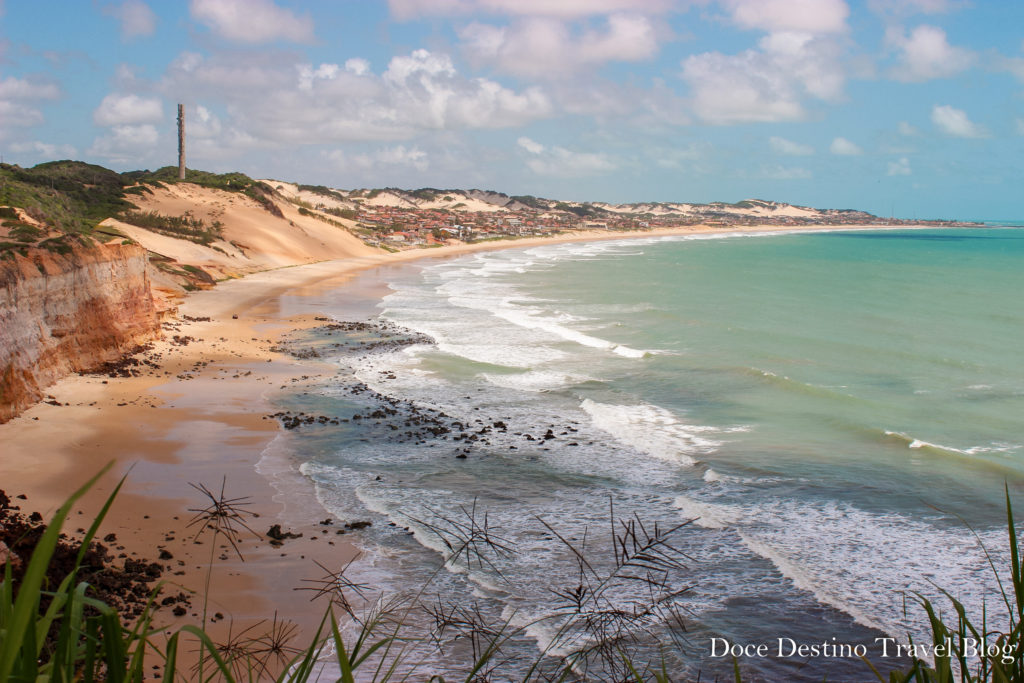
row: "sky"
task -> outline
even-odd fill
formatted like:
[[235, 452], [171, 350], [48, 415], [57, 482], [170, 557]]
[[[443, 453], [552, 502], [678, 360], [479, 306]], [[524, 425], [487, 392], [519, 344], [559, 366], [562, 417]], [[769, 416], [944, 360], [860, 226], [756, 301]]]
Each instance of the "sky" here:
[[759, 198], [823, 208], [857, 209], [905, 218], [1024, 220], [1024, 2], [1015, 0], [383, 0], [0, 0], [0, 154], [5, 162], [29, 166], [52, 159], [75, 158], [122, 171], [177, 164], [176, 104], [186, 105], [188, 167], [334, 187], [475, 188], [569, 200], [621, 202], [728, 202]]

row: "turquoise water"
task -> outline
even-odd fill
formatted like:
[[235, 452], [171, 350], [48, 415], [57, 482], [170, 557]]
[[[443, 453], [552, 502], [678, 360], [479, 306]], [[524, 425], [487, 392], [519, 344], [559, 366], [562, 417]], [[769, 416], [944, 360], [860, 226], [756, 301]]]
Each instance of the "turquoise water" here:
[[[290, 436], [286, 446], [317, 485], [322, 503], [345, 520], [370, 516], [379, 521], [361, 540], [367, 554], [352, 575], [391, 594], [429, 584], [428, 594], [475, 606], [491, 619], [525, 628], [507, 647], [515, 661], [527, 662], [545, 647], [567, 648], [554, 636], [562, 622], [547, 618], [559, 592], [578, 583], [579, 563], [553, 531], [585, 550], [598, 575], [615, 565], [608, 548], [609, 510], [666, 528], [693, 519], [671, 541], [686, 559], [663, 576], [665, 592], [690, 588], [665, 603], [676, 606], [686, 629], [663, 613], [646, 621], [636, 646], [646, 654], [668, 651], [672, 668], [705, 676], [728, 672], [729, 663], [710, 656], [711, 637], [737, 642], [864, 643], [879, 667], [900, 662], [878, 658], [875, 637], [920, 634], [921, 614], [904, 611], [903, 592], [948, 590], [977, 612], [997, 596], [995, 582], [969, 523], [998, 559], [1005, 555], [1003, 485], [1016, 495], [1024, 484], [1024, 366], [1019, 339], [1024, 328], [1024, 229], [1004, 228], [645, 239], [560, 245], [479, 254], [402, 271], [393, 277], [379, 316], [436, 340], [385, 353], [338, 356], [339, 376], [294, 404], [345, 415], [381, 401], [350, 393], [352, 382], [363, 382], [387, 400], [441, 413], [477, 430], [501, 422], [472, 443], [443, 437], [396, 442], [387, 423]], [[861, 680], [868, 673], [856, 657], [742, 659], [751, 680]], [[433, 572], [451, 551], [436, 529], [464, 517], [475, 504], [509, 551]], [[422, 655], [438, 669], [454, 665], [456, 650]], [[624, 587], [607, 599], [634, 606], [644, 600]]]

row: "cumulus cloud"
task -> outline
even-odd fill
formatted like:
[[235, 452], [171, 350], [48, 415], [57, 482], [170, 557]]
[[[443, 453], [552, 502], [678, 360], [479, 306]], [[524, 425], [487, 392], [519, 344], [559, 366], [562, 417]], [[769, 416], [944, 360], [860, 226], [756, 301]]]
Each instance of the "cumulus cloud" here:
[[887, 37], [888, 42], [899, 50], [899, 62], [892, 70], [892, 76], [898, 80], [909, 82], [918, 82], [953, 76], [969, 68], [974, 64], [976, 57], [970, 50], [950, 45], [945, 32], [941, 28], [928, 25], [922, 25], [915, 28], [908, 37], [903, 31], [890, 31]]
[[526, 164], [533, 172], [542, 175], [561, 177], [577, 177], [606, 173], [616, 169], [617, 165], [605, 153], [575, 152], [559, 146], [548, 147], [527, 137], [520, 137], [516, 144], [528, 153]]
[[467, 55], [474, 61], [491, 65], [504, 72], [523, 77], [536, 78], [563, 77], [577, 72], [582, 68], [614, 61], [640, 61], [654, 57], [658, 47], [657, 31], [650, 18], [636, 14], [620, 13], [608, 16], [602, 30], [586, 30], [576, 36], [564, 22], [552, 18], [534, 17], [524, 19], [506, 27], [474, 22], [458, 31]]
[[846, 20], [849, 14], [849, 9], [843, 0], [721, 0], [734, 22], [742, 28], [763, 30], [771, 32], [800, 32], [817, 34], [842, 32], [846, 30]]
[[39, 141], [31, 141], [29, 142], [18, 142], [10, 145], [11, 151], [23, 154], [31, 154], [37, 157], [49, 160], [58, 159], [74, 158], [77, 154], [76, 148], [72, 145], [47, 143]]
[[978, 138], [987, 137], [988, 133], [984, 128], [970, 121], [966, 113], [949, 105], [937, 105], [933, 107], [931, 117], [932, 121], [940, 131], [949, 136], [968, 138]]
[[38, 105], [44, 101], [57, 99], [60, 95], [60, 90], [54, 83], [27, 78], [12, 77], [0, 78], [0, 137], [9, 129], [35, 126], [44, 122], [44, 116]]
[[912, 174], [910, 163], [907, 157], [903, 157], [896, 161], [889, 161], [887, 168], [887, 176], [908, 176]]
[[59, 88], [53, 83], [13, 77], [8, 77], [0, 80], [0, 99], [7, 100], [49, 100], [56, 99], [60, 94]]
[[217, 116], [206, 107], [201, 105], [197, 105], [193, 107], [186, 107], [186, 113], [188, 133], [189, 137], [194, 138], [214, 138], [220, 135], [224, 131], [220, 118]]
[[279, 7], [271, 0], [190, 0], [190, 11], [193, 18], [224, 38], [235, 42], [255, 44], [279, 41], [287, 41], [299, 43], [311, 43], [314, 39], [314, 28], [312, 19], [309, 15], [297, 16], [289, 10]]
[[389, 147], [384, 147], [368, 153], [354, 154], [347, 154], [342, 150], [333, 150], [324, 154], [337, 168], [354, 168], [364, 171], [385, 168], [407, 168], [422, 172], [427, 170], [430, 165], [429, 154], [417, 146], [407, 147], [403, 144]]
[[364, 59], [350, 59], [344, 66], [330, 63], [306, 64], [279, 54], [244, 55], [225, 53], [208, 59], [196, 54], [183, 54], [169, 69], [159, 89], [169, 98], [185, 98], [207, 102], [229, 113], [225, 127], [242, 131], [269, 144], [329, 144], [343, 141], [408, 139], [424, 131], [501, 128], [521, 125], [548, 115], [552, 109], [548, 96], [538, 87], [515, 91], [487, 78], [468, 78], [459, 73], [449, 56], [418, 49], [411, 54], [394, 56], [383, 73], [375, 74]]
[[143, 97], [133, 94], [127, 94], [111, 93], [104, 98], [93, 114], [93, 120], [97, 125], [108, 126], [127, 124], [158, 123], [163, 118], [162, 103], [159, 97]]
[[853, 156], [859, 155], [863, 153], [860, 147], [846, 138], [840, 137], [835, 137], [829, 148], [831, 153], [836, 155]]
[[143, 0], [126, 0], [119, 4], [106, 5], [103, 12], [116, 18], [120, 24], [122, 38], [126, 40], [138, 37], [152, 35], [156, 28], [156, 15]]
[[518, 145], [530, 153], [535, 155], [543, 153], [545, 149], [544, 145], [534, 141], [527, 137], [520, 137], [517, 141]]
[[692, 56], [684, 60], [682, 77], [690, 85], [694, 110], [703, 120], [718, 124], [799, 120], [805, 117], [803, 99], [808, 96], [827, 101], [836, 101], [842, 96], [845, 76], [839, 57], [840, 48], [837, 41], [819, 38], [803, 33], [777, 33], [762, 38], [757, 49], [747, 50], [735, 56], [712, 52]]
[[643, 4], [632, 0], [561, 0], [554, 2], [547, 0], [389, 0], [388, 4], [392, 15], [402, 21], [428, 15], [453, 15], [481, 13], [509, 15], [548, 16], [569, 19], [624, 11], [631, 12], [642, 10], [647, 13], [660, 13], [670, 10], [675, 3], [671, 0], [644, 0]]
[[793, 156], [803, 156], [815, 154], [812, 146], [792, 141], [776, 136], [772, 136], [769, 140], [769, 147], [776, 153]]
[[109, 134], [97, 138], [89, 149], [89, 154], [105, 158], [117, 163], [139, 163], [144, 159], [148, 159], [160, 140], [159, 133], [154, 125], [148, 124], [141, 125], [116, 125], [112, 127]]

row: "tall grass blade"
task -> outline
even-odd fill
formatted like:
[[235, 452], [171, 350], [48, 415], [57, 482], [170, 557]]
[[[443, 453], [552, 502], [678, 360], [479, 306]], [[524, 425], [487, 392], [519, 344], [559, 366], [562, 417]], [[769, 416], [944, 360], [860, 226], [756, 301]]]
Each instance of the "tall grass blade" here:
[[[110, 462], [82, 486], [57, 510], [36, 546], [24, 575], [8, 619], [4, 623], [4, 638], [0, 648], [0, 681], [9, 681], [19, 659], [37, 651], [33, 621], [38, 615], [40, 596], [48, 566], [58, 543], [61, 529], [72, 507], [112, 466], [114, 462]], [[25, 670], [35, 669], [34, 656], [32, 662], [26, 662]], [[27, 638], [31, 640], [25, 648]]]

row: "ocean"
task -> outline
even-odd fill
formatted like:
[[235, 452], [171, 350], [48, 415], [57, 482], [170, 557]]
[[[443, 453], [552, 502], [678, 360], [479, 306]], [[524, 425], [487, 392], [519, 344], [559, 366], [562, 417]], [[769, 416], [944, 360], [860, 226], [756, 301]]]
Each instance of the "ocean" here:
[[[373, 523], [348, 535], [363, 552], [344, 574], [359, 590], [346, 592], [358, 614], [380, 596], [400, 597], [407, 633], [437, 636], [407, 650], [406, 665], [441, 673], [463, 670], [488, 634], [502, 634], [500, 680], [519, 677], [541, 656], [576, 656], [576, 670], [590, 679], [612, 678], [622, 651], [691, 678], [730, 675], [732, 660], [713, 649], [768, 643], [767, 654], [738, 658], [747, 680], [867, 680], [871, 671], [846, 649], [802, 656], [777, 650], [795, 644], [862, 645], [880, 670], [908, 663], [881, 650], [878, 637], [919, 640], [929, 632], [915, 594], [938, 598], [943, 589], [998, 625], [1001, 600], [983, 543], [997, 566], [1008, 566], [1004, 485], [1017, 500], [1024, 485], [1024, 304], [1024, 228], [976, 228], [684, 236], [548, 245], [427, 261], [386, 272], [388, 292], [373, 310], [360, 310], [367, 325], [317, 331], [292, 341], [334, 364], [337, 374], [275, 396], [282, 409], [340, 417], [346, 422], [287, 430], [265, 452], [261, 468], [270, 476], [291, 470], [314, 483], [320, 504], [340, 520]], [[353, 320], [343, 289], [324, 299], [325, 315]]]

